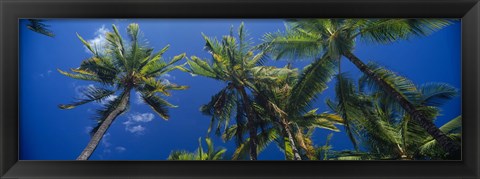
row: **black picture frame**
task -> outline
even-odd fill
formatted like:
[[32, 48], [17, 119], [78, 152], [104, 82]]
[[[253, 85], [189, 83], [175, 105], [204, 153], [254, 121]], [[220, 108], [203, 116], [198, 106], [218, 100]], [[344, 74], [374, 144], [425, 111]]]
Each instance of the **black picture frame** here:
[[[478, 0], [325, 0], [221, 0], [144, 0], [138, 1], [96, 0], [0, 0], [0, 21], [1, 25], [0, 38], [1, 45], [0, 54], [0, 178], [138, 178], [309, 178], [480, 178], [480, 125], [479, 121], [480, 85], [480, 62], [480, 4]], [[18, 18], [25, 18], [313, 18], [313, 17], [336, 18], [388, 18], [392, 17], [413, 18], [462, 18], [462, 82], [463, 152], [462, 161], [286, 161], [155, 161], [18, 161], [18, 153], [18, 40]]]

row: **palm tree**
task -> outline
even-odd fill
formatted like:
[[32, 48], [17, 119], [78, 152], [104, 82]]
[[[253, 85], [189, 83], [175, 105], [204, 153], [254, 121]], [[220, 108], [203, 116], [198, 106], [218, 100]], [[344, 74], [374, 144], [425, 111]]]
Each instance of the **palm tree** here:
[[[410, 149], [404, 150], [401, 145], [391, 141], [394, 139], [402, 138], [402, 136], [398, 136], [398, 132], [396, 135], [390, 135], [384, 138], [390, 138], [389, 142], [387, 142], [381, 145], [376, 145], [377, 149], [375, 146], [373, 151], [366, 152], [345, 150], [346, 151], [327, 151], [328, 160], [390, 160], [394, 159], [407, 160], [417, 159], [424, 160], [437, 160], [441, 159], [444, 160], [450, 158], [443, 149], [439, 146], [437, 141], [431, 137], [423, 138], [425, 139], [412, 142], [414, 140], [407, 140]], [[440, 127], [440, 130], [445, 133], [450, 137], [458, 141], [462, 140], [461, 139], [461, 116], [458, 116]], [[388, 123], [386, 126], [382, 126], [382, 128], [391, 128]], [[416, 145], [417, 148], [410, 147], [410, 145]], [[385, 122], [380, 124], [386, 124]]]
[[28, 19], [27, 29], [32, 30], [32, 31], [49, 37], [54, 37], [55, 35], [52, 31], [48, 29], [49, 25], [47, 25], [43, 22], [46, 20], [36, 19]]
[[[266, 66], [261, 66], [252, 68], [252, 81], [254, 85], [254, 91], [253, 110], [260, 120], [256, 123], [262, 129], [258, 137], [258, 142], [257, 151], [262, 151], [270, 142], [275, 142], [284, 153], [287, 160], [301, 160], [303, 155], [301, 150], [297, 147], [301, 147], [307, 155], [312, 156], [314, 152], [310, 152], [312, 147], [310, 136], [302, 134], [306, 131], [313, 131], [314, 128], [323, 128], [335, 131], [339, 131], [334, 124], [343, 124], [342, 119], [337, 115], [325, 113], [317, 114], [317, 109], [310, 110], [310, 104], [316, 96], [316, 94], [326, 89], [326, 81], [329, 81], [334, 71], [327, 67], [317, 67], [321, 73], [314, 75], [310, 72], [313, 67], [307, 66], [299, 76], [296, 68], [291, 70], [289, 66], [281, 68]], [[225, 141], [232, 139], [233, 136], [238, 136], [242, 131], [243, 126], [236, 124], [227, 128], [222, 136]], [[233, 159], [236, 159], [244, 155], [245, 149], [249, 149], [249, 144], [246, 142], [239, 145], [234, 153]], [[313, 84], [312, 79], [317, 79]]]
[[[337, 75], [336, 94], [336, 101], [334, 102], [327, 100], [327, 104], [336, 112], [342, 115], [345, 120], [345, 126], [352, 126], [346, 129], [355, 147], [357, 144], [357, 138], [361, 139], [364, 146], [370, 150], [370, 155], [374, 156], [378, 159], [413, 159], [420, 146], [433, 140], [426, 131], [425, 132], [416, 121], [411, 121], [410, 115], [392, 99], [387, 96], [373, 80], [369, 79], [366, 75], [360, 78], [358, 87], [354, 84], [352, 79], [350, 79], [343, 74]], [[373, 69], [384, 76], [385, 81], [392, 85], [395, 89], [403, 94], [411, 101], [430, 119], [435, 119], [439, 114], [439, 107], [447, 101], [455, 97], [458, 93], [456, 89], [448, 84], [440, 83], [429, 83], [418, 88], [409, 80], [381, 67], [371, 64], [369, 68]], [[448, 130], [439, 129], [443, 132], [447, 133], [453, 139], [457, 134], [453, 134]]]
[[[425, 139], [418, 148], [418, 150], [414, 153], [417, 158], [421, 157], [431, 159], [448, 159], [448, 155], [445, 155], [445, 151], [441, 148], [436, 140], [431, 137]], [[458, 116], [440, 127], [439, 129], [450, 137], [458, 141], [461, 141], [462, 131], [461, 133], [462, 125], [462, 117]]]
[[[193, 55], [187, 62], [189, 69], [183, 68], [183, 70], [192, 74], [206, 77], [225, 82], [226, 86], [219, 92], [213, 96], [211, 101], [206, 105], [201, 108], [204, 113], [212, 116], [212, 124], [214, 119], [225, 121], [227, 125], [230, 118], [231, 114], [236, 113], [236, 124], [243, 124], [246, 117], [246, 125], [249, 131], [250, 143], [250, 160], [257, 160], [257, 135], [258, 131], [255, 125], [257, 119], [252, 108], [252, 100], [248, 94], [254, 92], [252, 77], [252, 69], [262, 63], [266, 55], [262, 52], [254, 54], [252, 44], [247, 38], [243, 23], [239, 26], [238, 33], [238, 39], [234, 37], [233, 29], [230, 30], [230, 35], [223, 36], [222, 40], [212, 39], [202, 34], [206, 42], [205, 48], [212, 56], [211, 62], [206, 59], [203, 60]], [[241, 135], [237, 135], [237, 145], [243, 140]]]
[[333, 133], [331, 133], [327, 136], [325, 144], [322, 146], [314, 148], [315, 150], [315, 152], [316, 156], [312, 158], [314, 159], [321, 160], [328, 160], [329, 156], [329, 151], [333, 148], [331, 144], [330, 146], [330, 142], [333, 136]]
[[[314, 156], [310, 140], [303, 132], [310, 130], [311, 132], [315, 128], [323, 128], [331, 130], [338, 131], [334, 124], [343, 124], [343, 119], [337, 115], [325, 113], [317, 114], [317, 109], [311, 109], [311, 104], [314, 100], [317, 94], [328, 88], [326, 84], [330, 79], [334, 71], [330, 66], [335, 64], [327, 64], [316, 68], [323, 73], [312, 75], [311, 70], [312, 66], [305, 67], [301, 74], [297, 75], [296, 69], [290, 70], [288, 66], [283, 68], [265, 67], [261, 67], [254, 70], [254, 76], [261, 76], [268, 77], [275, 76], [275, 78], [259, 79], [255, 81], [255, 88], [257, 92], [255, 96], [255, 103], [260, 112], [266, 114], [265, 118], [269, 118], [276, 123], [282, 134], [281, 140], [277, 141], [284, 149], [287, 159], [300, 160], [302, 159], [299, 148], [297, 150], [297, 145], [301, 147], [310, 157]], [[265, 80], [271, 80], [271, 82], [265, 82]]]
[[132, 23], [127, 28], [128, 35], [130, 40], [127, 47], [115, 25], [112, 25], [113, 31], [106, 34], [106, 38], [108, 42], [104, 53], [100, 53], [88, 43], [83, 38], [77, 34], [79, 38], [90, 51], [94, 55], [90, 58], [83, 61], [79, 67], [68, 72], [57, 70], [64, 75], [76, 79], [91, 81], [99, 83], [106, 88], [94, 87], [87, 88], [83, 93], [86, 99], [81, 99], [69, 104], [58, 106], [62, 109], [71, 109], [83, 104], [95, 101], [104, 101], [108, 97], [120, 93], [119, 97], [107, 103], [104, 108], [98, 111], [97, 126], [91, 131], [92, 137], [86, 148], [81, 153], [77, 160], [87, 160], [93, 152], [114, 119], [123, 113], [128, 107], [131, 91], [135, 90], [140, 93], [143, 100], [148, 105], [165, 120], [169, 119], [168, 108], [175, 106], [162, 99], [161, 95], [170, 96], [169, 90], [182, 90], [188, 88], [185, 86], [181, 86], [174, 84], [162, 83], [161, 76], [177, 68], [173, 64], [185, 57], [185, 53], [174, 57], [168, 62], [162, 58], [163, 53], [168, 49], [168, 45], [158, 52], [153, 55], [153, 49], [143, 45], [139, 41], [139, 25]]
[[388, 95], [398, 103], [409, 113], [413, 120], [417, 121], [421, 126], [425, 130], [447, 151], [454, 157], [459, 156], [461, 153], [459, 144], [451, 139], [435, 126], [428, 117], [424, 114], [410, 101], [397, 91], [378, 74], [359, 59], [353, 52], [356, 40], [360, 39], [368, 42], [385, 44], [393, 42], [398, 40], [411, 38], [413, 36], [425, 36], [450, 24], [450, 21], [439, 19], [299, 19], [289, 20], [291, 27], [287, 29], [285, 33], [279, 32], [266, 34], [264, 38], [264, 43], [258, 47], [265, 49], [275, 56], [276, 59], [283, 58], [295, 59], [309, 57], [328, 56], [330, 61], [339, 61], [343, 55], [363, 73], [373, 80]]
[[215, 150], [214, 147], [213, 143], [210, 138], [206, 138], [205, 140], [207, 144], [207, 152], [204, 152], [204, 150], [202, 146], [201, 138], [199, 138], [199, 146], [195, 153], [191, 153], [186, 151], [172, 151], [167, 160], [220, 160], [224, 159], [223, 156], [226, 151], [227, 150], [223, 148], [221, 149]]

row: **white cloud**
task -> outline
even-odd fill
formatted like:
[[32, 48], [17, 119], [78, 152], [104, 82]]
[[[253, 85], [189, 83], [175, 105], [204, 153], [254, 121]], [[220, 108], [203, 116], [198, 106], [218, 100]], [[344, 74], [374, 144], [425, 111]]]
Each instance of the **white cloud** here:
[[107, 134], [104, 134], [101, 140], [101, 144], [103, 148], [102, 152], [99, 154], [98, 155], [100, 159], [103, 159], [107, 157], [107, 159], [110, 155], [111, 157], [112, 151], [116, 151], [118, 153], [122, 153], [127, 150], [125, 147], [121, 146], [117, 146], [113, 145], [110, 141], [110, 138], [111, 134], [109, 133], [105, 133]]
[[89, 126], [87, 126], [87, 128], [86, 126], [84, 130], [85, 134], [91, 135], [90, 134], [90, 133], [93, 129], [93, 127]]
[[91, 114], [93, 114], [97, 113], [97, 111], [91, 108], [87, 108], [87, 112]]
[[151, 113], [143, 113], [141, 114], [136, 114], [131, 116], [131, 119], [136, 122], [150, 122], [154, 117], [155, 116]]
[[175, 76], [173, 76], [169, 74], [164, 74], [160, 76], [160, 78], [163, 84], [167, 85], [171, 84], [171, 80], [175, 80]]
[[146, 128], [141, 125], [138, 125], [134, 126], [133, 127], [131, 126], [127, 127], [126, 130], [132, 133], [141, 134], [143, 134], [143, 132], [145, 129]]
[[119, 96], [116, 95], [111, 95], [107, 97], [102, 100], [101, 103], [103, 105], [105, 105], [114, 100]]
[[134, 113], [136, 114], [131, 114], [125, 122], [122, 123], [125, 125], [125, 130], [138, 135], [143, 134], [146, 129], [147, 128], [143, 126], [142, 123], [147, 123], [153, 120], [154, 116], [154, 114], [150, 113]]
[[170, 85], [171, 84], [170, 80], [166, 79], [162, 79], [162, 83], [166, 85]]
[[116, 148], [115, 146], [115, 150], [119, 153], [122, 153], [127, 150], [125, 147], [121, 146], [117, 146]]
[[141, 105], [139, 104], [144, 104], [144, 102], [141, 96], [141, 93], [137, 91], [135, 94], [135, 99], [136, 97], [135, 104]]
[[[96, 35], [95, 38], [87, 40], [86, 40], [94, 50], [98, 50], [98, 53], [103, 54], [104, 52], [104, 48], [107, 44], [106, 35], [106, 33], [110, 32], [106, 27], [105, 29], [105, 25], [101, 25], [103, 26], [96, 30], [95, 35]], [[91, 52], [85, 46], [85, 50], [86, 52], [91, 54]]]
[[168, 78], [173, 77], [169, 74], [164, 74], [160, 76], [164, 78]]
[[109, 141], [111, 134], [109, 133], [105, 133], [107, 134], [104, 134], [102, 139], [101, 141], [102, 145], [106, 148], [104, 149], [108, 149], [111, 145], [111, 143]]
[[[93, 88], [95, 87], [94, 84], [83, 85], [79, 85], [73, 84], [74, 88], [75, 96], [76, 99], [86, 99], [86, 96], [82, 93], [84, 92], [89, 88]], [[111, 101], [115, 100], [118, 96], [116, 95], [111, 95], [109, 96], [104, 98], [101, 102], [97, 103], [98, 104], [106, 105], [107, 104]]]
[[52, 72], [52, 70], [47, 70], [46, 73], [41, 73], [38, 75], [42, 78], [47, 77], [45, 76], [50, 76]]
[[96, 87], [92, 84], [87, 84], [89, 85], [81, 85], [75, 86], [74, 91], [75, 93], [75, 97], [79, 99], [84, 99], [85, 97], [86, 96], [82, 93], [90, 87]]

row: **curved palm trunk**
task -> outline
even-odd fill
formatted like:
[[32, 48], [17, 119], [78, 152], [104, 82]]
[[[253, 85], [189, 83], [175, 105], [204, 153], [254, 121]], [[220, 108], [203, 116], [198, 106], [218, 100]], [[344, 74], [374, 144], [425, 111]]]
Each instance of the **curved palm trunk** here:
[[100, 126], [91, 139], [87, 146], [78, 157], [77, 160], [88, 160], [91, 155], [94, 151], [103, 137], [105, 133], [115, 118], [125, 111], [130, 97], [130, 89], [126, 89], [124, 93], [122, 94], [120, 103], [119, 104], [116, 108], [116, 109], [111, 112]]
[[297, 148], [294, 141], [293, 136], [292, 134], [289, 126], [286, 119], [284, 118], [283, 117], [281, 122], [280, 122], [284, 130], [284, 137], [285, 135], [288, 139], [294, 155], [294, 160], [302, 160]]
[[250, 140], [249, 139], [250, 147], [250, 160], [257, 160], [257, 130], [255, 124], [253, 113], [252, 113], [249, 99], [244, 88], [245, 87], [240, 87], [238, 88], [237, 88], [241, 94], [244, 106], [245, 113], [247, 114], [247, 118], [248, 122], [247, 121], [247, 126], [249, 130]]
[[426, 117], [421, 111], [417, 110], [413, 104], [411, 103], [384, 81], [379, 77], [365, 64], [357, 57], [349, 51], [348, 51], [343, 54], [350, 61], [362, 72], [366, 75], [374, 79], [377, 84], [383, 88], [386, 92], [395, 97], [397, 101], [412, 118], [414, 120], [420, 124], [433, 138], [435, 138], [445, 151], [447, 151], [450, 158], [455, 159], [460, 159], [461, 155], [461, 150], [460, 146], [435, 126], [433, 122]]

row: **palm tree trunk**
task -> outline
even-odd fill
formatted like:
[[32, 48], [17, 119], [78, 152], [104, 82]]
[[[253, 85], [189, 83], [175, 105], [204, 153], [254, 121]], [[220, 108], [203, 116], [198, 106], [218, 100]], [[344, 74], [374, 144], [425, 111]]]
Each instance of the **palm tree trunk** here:
[[249, 99], [244, 87], [239, 87], [237, 88], [241, 94], [244, 106], [245, 113], [247, 114], [247, 126], [249, 130], [250, 140], [249, 139], [250, 145], [250, 160], [257, 160], [257, 130], [255, 124], [253, 113], [252, 113]]
[[94, 151], [103, 137], [105, 133], [115, 118], [125, 111], [130, 97], [130, 89], [126, 89], [122, 95], [121, 100], [117, 107], [109, 114], [108, 115], [93, 136], [87, 146], [78, 157], [77, 160], [88, 160], [91, 155]]
[[427, 131], [431, 136], [437, 140], [444, 150], [448, 152], [449, 158], [456, 159], [460, 159], [461, 155], [461, 149], [459, 145], [446, 135], [430, 120], [420, 111], [411, 103], [378, 76], [365, 64], [357, 57], [349, 51], [348, 51], [343, 54], [350, 61], [363, 73], [371, 78], [388, 93], [393, 96], [402, 107], [412, 118], [415, 121]]
[[287, 136], [294, 155], [294, 160], [302, 160], [297, 148], [294, 141], [293, 136], [292, 134], [289, 126], [286, 119], [285, 118], [281, 118], [282, 121], [280, 122], [284, 130], [284, 135], [286, 135]]

